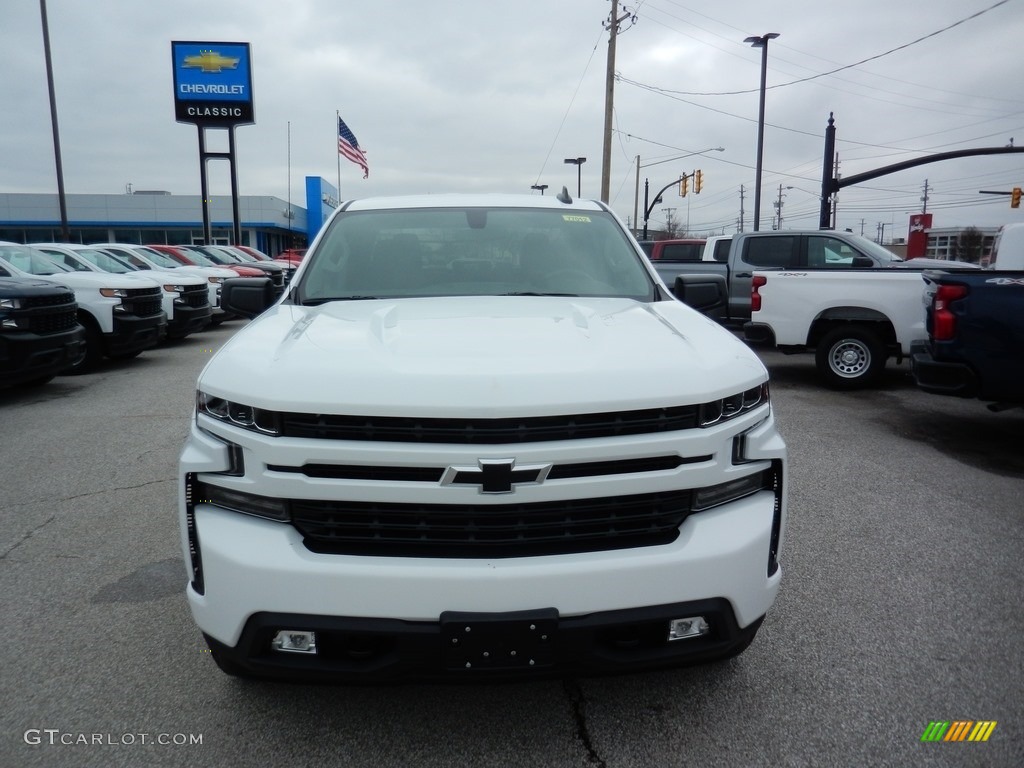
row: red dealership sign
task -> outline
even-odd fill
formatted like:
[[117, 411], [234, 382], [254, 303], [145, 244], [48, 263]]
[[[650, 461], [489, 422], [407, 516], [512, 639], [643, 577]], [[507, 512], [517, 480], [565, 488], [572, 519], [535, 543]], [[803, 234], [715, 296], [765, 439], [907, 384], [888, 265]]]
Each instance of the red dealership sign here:
[[925, 256], [927, 251], [928, 234], [932, 226], [932, 214], [923, 213], [911, 215], [910, 219], [906, 255], [908, 259]]

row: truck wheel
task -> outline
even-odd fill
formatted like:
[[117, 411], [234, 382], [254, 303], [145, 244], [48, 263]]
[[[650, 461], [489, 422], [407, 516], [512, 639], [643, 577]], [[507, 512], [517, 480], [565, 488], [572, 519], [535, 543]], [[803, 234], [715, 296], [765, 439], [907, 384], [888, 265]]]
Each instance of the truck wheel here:
[[827, 386], [837, 389], [851, 390], [870, 386], [878, 380], [884, 370], [887, 358], [885, 346], [873, 331], [863, 326], [851, 325], [837, 328], [825, 334], [817, 345], [816, 354], [817, 369]]
[[90, 321], [82, 322], [85, 334], [85, 344], [86, 348], [85, 355], [79, 363], [63, 371], [66, 375], [76, 375], [91, 372], [103, 357], [102, 337], [98, 329]]

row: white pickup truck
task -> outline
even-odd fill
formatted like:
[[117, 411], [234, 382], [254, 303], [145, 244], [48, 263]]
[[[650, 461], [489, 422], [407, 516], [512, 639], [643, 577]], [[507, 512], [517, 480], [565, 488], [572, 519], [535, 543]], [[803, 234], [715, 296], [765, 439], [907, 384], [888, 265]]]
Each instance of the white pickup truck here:
[[11, 242], [0, 241], [0, 276], [37, 276], [66, 287], [74, 291], [78, 320], [85, 333], [85, 355], [67, 373], [81, 374], [93, 370], [103, 357], [130, 358], [156, 345], [166, 337], [167, 321], [160, 286], [145, 277], [89, 272], [76, 272], [53, 261], [39, 249]]
[[856, 389], [876, 384], [891, 356], [900, 361], [910, 354], [912, 342], [927, 336], [922, 298], [925, 286], [921, 273], [926, 269], [979, 269], [977, 265], [961, 262], [919, 258], [905, 261], [875, 245], [873, 258], [890, 258], [891, 265], [872, 264], [851, 249], [852, 236], [824, 231], [812, 238], [817, 249], [809, 254], [806, 266], [778, 271], [754, 271], [751, 294], [751, 320], [743, 326], [745, 339], [755, 344], [771, 344], [784, 353], [814, 352], [817, 370], [826, 386], [838, 389]]
[[786, 510], [786, 451], [769, 400], [766, 370], [754, 353], [725, 329], [672, 298], [621, 221], [602, 203], [571, 200], [564, 190], [559, 196], [430, 196], [353, 201], [340, 205], [318, 236], [280, 300], [266, 278], [227, 280], [221, 288], [225, 310], [254, 318], [214, 355], [199, 377], [195, 412], [180, 462], [180, 524], [191, 611], [221, 669], [230, 674], [317, 680], [474, 679], [574, 671], [611, 671], [710, 661], [736, 655], [750, 644], [779, 589]]

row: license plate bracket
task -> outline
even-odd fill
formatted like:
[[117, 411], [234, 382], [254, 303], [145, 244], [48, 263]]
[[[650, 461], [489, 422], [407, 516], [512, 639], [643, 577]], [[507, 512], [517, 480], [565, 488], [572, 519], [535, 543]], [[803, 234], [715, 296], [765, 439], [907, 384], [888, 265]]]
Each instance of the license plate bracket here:
[[440, 618], [445, 670], [469, 673], [484, 671], [549, 669], [555, 662], [555, 645], [558, 626], [558, 609], [550, 608], [540, 610], [502, 613], [444, 612]]

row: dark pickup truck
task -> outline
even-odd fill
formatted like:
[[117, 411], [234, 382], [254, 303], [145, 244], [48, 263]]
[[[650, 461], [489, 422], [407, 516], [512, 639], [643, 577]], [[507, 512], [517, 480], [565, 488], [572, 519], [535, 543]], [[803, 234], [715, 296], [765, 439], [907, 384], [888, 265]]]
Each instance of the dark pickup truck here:
[[948, 273], [937, 270], [923, 272], [930, 303], [926, 310], [927, 340], [915, 341], [911, 347], [912, 372], [919, 387], [929, 393], [981, 399], [993, 410], [1024, 406], [1024, 271], [999, 271], [981, 270], [965, 273]]
[[30, 278], [0, 278], [0, 387], [41, 384], [51, 379], [60, 372], [81, 361], [86, 351], [84, 330], [77, 320], [77, 304], [73, 293], [70, 289], [47, 281]]

